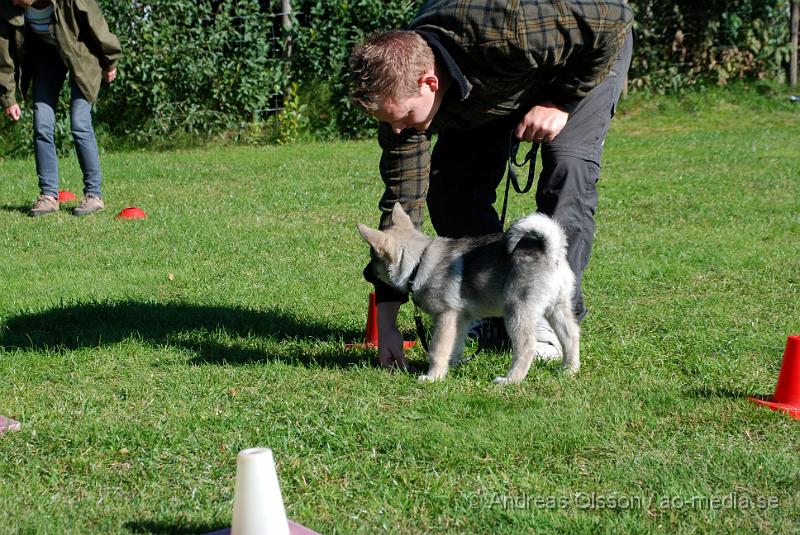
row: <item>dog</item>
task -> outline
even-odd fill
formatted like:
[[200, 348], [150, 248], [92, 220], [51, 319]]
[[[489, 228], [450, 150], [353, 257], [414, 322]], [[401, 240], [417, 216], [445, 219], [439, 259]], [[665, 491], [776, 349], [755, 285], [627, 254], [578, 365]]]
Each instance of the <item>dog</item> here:
[[417, 229], [397, 202], [393, 207], [390, 226], [383, 232], [358, 224], [358, 231], [371, 248], [375, 275], [384, 282], [402, 292], [410, 292], [413, 300], [420, 309], [432, 316], [434, 325], [429, 354], [429, 368], [427, 374], [420, 377], [421, 381], [436, 381], [445, 378], [450, 365], [458, 364], [463, 352], [468, 326], [473, 319], [502, 316], [513, 348], [513, 362], [506, 375], [495, 378], [496, 383], [519, 383], [526, 377], [535, 355], [535, 323], [538, 318], [547, 318], [563, 349], [562, 369], [571, 375], [579, 371], [579, 328], [572, 309], [575, 277], [566, 259], [567, 240], [564, 232], [556, 221], [538, 212], [515, 221], [505, 233], [455, 239], [427, 236]]

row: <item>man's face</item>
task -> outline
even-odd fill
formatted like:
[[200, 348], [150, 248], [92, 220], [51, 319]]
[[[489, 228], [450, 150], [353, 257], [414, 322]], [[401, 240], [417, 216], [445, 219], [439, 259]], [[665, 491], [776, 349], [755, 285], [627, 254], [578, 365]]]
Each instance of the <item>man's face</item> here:
[[12, 0], [12, 4], [15, 6], [20, 7], [29, 7], [33, 4], [34, 0]]
[[406, 99], [382, 99], [378, 101], [378, 108], [372, 115], [379, 120], [388, 123], [398, 135], [404, 129], [413, 128], [419, 131], [424, 131], [429, 128], [438, 110], [442, 95], [437, 90], [439, 82], [422, 79], [420, 85], [420, 94]]

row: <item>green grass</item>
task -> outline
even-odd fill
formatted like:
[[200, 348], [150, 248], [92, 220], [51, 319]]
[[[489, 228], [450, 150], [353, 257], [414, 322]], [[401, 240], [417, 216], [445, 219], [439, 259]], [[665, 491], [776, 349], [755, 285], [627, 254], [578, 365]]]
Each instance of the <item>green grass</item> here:
[[[454, 371], [443, 384], [419, 384], [413, 376], [377, 369], [370, 352], [344, 351], [342, 344], [362, 338], [369, 290], [360, 273], [368, 254], [355, 229], [356, 222], [376, 223], [379, 186], [376, 142], [350, 142], [258, 148], [207, 148], [174, 152], [102, 154], [108, 210], [81, 220], [63, 212], [34, 220], [24, 210], [37, 191], [33, 161], [0, 160], [0, 413], [22, 421], [22, 431], [0, 436], [0, 531], [7, 533], [204, 533], [230, 524], [237, 451], [254, 446], [273, 447], [289, 517], [322, 533], [800, 533], [800, 422], [749, 403], [745, 396], [773, 392], [787, 335], [800, 333], [800, 107], [781, 98], [739, 91], [625, 101], [607, 142], [595, 250], [584, 284], [591, 311], [582, 326], [582, 371], [574, 380], [560, 375], [554, 366], [535, 366], [523, 385], [502, 388], [489, 382], [511, 362], [509, 353], [486, 352]], [[63, 188], [81, 192], [75, 158], [63, 161]], [[511, 197], [511, 219], [533, 210], [533, 196]], [[150, 216], [144, 221], [117, 221], [114, 214], [135, 204]], [[414, 336], [410, 310], [401, 317], [408, 339]], [[412, 359], [424, 365], [422, 350], [413, 350]]]

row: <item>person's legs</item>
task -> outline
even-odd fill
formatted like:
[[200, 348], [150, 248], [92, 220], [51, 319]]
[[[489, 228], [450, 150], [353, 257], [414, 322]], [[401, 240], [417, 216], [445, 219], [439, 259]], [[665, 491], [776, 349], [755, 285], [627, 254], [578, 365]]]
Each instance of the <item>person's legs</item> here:
[[586, 313], [581, 286], [582, 275], [589, 261], [595, 228], [594, 216], [597, 206], [597, 194], [595, 185], [599, 177], [599, 165], [594, 162], [570, 155], [558, 154], [551, 151], [542, 150], [542, 169], [536, 196], [539, 211], [555, 218], [565, 230], [568, 242], [567, 259], [576, 277], [576, 286], [573, 302], [573, 308], [576, 318], [582, 319]]
[[504, 121], [491, 123], [479, 129], [469, 131], [449, 129], [440, 133], [431, 155], [431, 166], [427, 205], [432, 224], [438, 235], [453, 238], [468, 236], [478, 236], [502, 231], [498, 215], [493, 205], [496, 199], [496, 189], [503, 177], [509, 150], [509, 125]]
[[[509, 153], [510, 135], [510, 121], [496, 121], [476, 130], [445, 130], [440, 133], [431, 155], [431, 169], [427, 201], [428, 211], [434, 228], [439, 236], [454, 238], [483, 235], [502, 231], [499, 217], [493, 205], [496, 199], [496, 190], [503, 177]], [[470, 323], [467, 335], [478, 340], [484, 346], [496, 346], [506, 340], [502, 318], [487, 318]]]
[[57, 108], [58, 98], [67, 71], [66, 67], [58, 56], [55, 48], [42, 45], [40, 52], [34, 61], [32, 92], [33, 100], [34, 124], [34, 143], [36, 167], [41, 194], [57, 198], [59, 185], [57, 152], [55, 142], [55, 113]]
[[542, 145], [542, 166], [536, 196], [538, 210], [555, 218], [565, 230], [568, 240], [568, 260], [577, 280], [573, 306], [576, 318], [580, 321], [587, 313], [581, 288], [582, 276], [590, 257], [595, 229], [594, 216], [598, 203], [596, 185], [599, 178], [604, 141], [620, 95], [631, 59], [632, 37], [629, 36], [608, 77], [585, 98], [570, 116], [566, 126], [553, 142]]
[[84, 187], [84, 196], [102, 197], [101, 192], [102, 177], [100, 167], [98, 149], [92, 122], [92, 104], [86, 98], [74, 79], [71, 79], [71, 126], [76, 152], [83, 175]]

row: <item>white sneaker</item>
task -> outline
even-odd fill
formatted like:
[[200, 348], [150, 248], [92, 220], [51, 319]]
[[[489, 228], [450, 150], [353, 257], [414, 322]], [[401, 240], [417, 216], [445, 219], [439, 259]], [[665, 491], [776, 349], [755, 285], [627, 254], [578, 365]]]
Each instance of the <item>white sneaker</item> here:
[[542, 319], [536, 321], [535, 331], [536, 339], [536, 359], [546, 361], [561, 359], [563, 355], [561, 346], [550, 324], [546, 320]]

